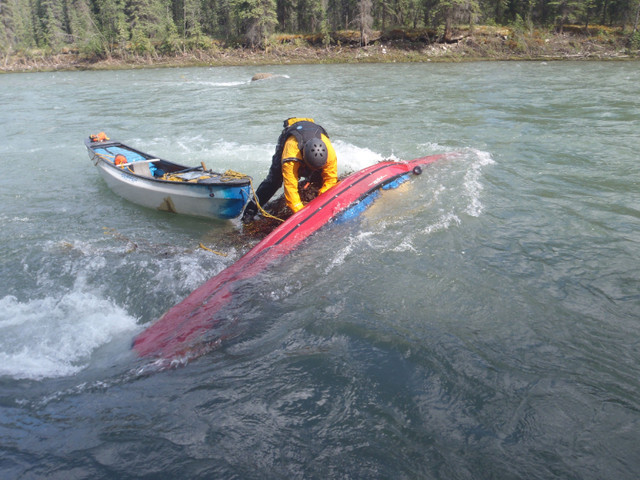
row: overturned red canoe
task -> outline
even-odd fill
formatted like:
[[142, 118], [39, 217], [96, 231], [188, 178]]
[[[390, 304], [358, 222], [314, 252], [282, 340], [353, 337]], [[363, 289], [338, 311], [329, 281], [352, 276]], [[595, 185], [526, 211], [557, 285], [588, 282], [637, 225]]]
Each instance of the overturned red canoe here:
[[263, 270], [275, 260], [289, 253], [310, 235], [332, 220], [351, 211], [359, 205], [366, 204], [365, 200], [380, 189], [390, 186], [412, 173], [419, 174], [422, 167], [453, 154], [442, 154], [420, 158], [407, 162], [384, 161], [354, 173], [312, 201], [304, 208], [289, 218], [241, 258], [198, 288], [181, 302], [170, 309], [157, 321], [135, 338], [132, 346], [139, 356], [169, 359], [191, 358], [208, 349], [199, 341], [205, 333], [220, 324], [224, 318], [217, 314], [230, 302], [236, 283], [254, 276]]

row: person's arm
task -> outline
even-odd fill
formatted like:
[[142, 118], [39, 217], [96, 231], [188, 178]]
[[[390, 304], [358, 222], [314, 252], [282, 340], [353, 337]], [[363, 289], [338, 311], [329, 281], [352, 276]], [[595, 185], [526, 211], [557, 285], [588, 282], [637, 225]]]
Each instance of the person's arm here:
[[319, 190], [319, 194], [323, 193], [328, 190], [337, 183], [338, 179], [337, 172], [337, 157], [334, 149], [328, 138], [323, 133], [322, 138], [327, 147], [328, 158], [325, 166], [322, 171], [323, 185]]
[[287, 140], [284, 147], [282, 155], [282, 168], [284, 192], [286, 202], [289, 208], [295, 213], [304, 207], [299, 195], [298, 186], [300, 162], [302, 158], [302, 154], [299, 149], [297, 141], [292, 135]]
[[300, 165], [298, 162], [290, 161], [283, 163], [282, 168], [285, 200], [288, 206], [295, 213], [304, 207], [299, 195], [298, 186], [299, 177], [298, 173]]

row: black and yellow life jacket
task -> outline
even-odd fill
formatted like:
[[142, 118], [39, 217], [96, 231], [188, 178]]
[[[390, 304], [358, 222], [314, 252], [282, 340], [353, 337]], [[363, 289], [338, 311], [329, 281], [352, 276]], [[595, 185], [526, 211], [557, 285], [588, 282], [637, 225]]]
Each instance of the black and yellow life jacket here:
[[309, 118], [303, 118], [291, 117], [284, 121], [284, 129], [279, 137], [275, 152], [272, 161], [297, 161], [297, 158], [281, 159], [286, 141], [290, 136], [294, 136], [298, 143], [298, 147], [301, 153], [306, 142], [312, 139], [320, 139], [323, 133], [328, 139], [329, 137], [325, 129], [321, 126], [315, 123], [313, 119]]

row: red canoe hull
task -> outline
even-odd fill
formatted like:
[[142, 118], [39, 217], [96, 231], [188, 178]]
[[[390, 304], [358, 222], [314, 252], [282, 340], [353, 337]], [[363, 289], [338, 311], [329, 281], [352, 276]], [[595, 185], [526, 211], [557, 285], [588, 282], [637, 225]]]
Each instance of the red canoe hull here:
[[366, 168], [351, 175], [312, 201], [304, 208], [289, 218], [235, 263], [207, 281], [181, 302], [168, 310], [163, 316], [134, 339], [133, 348], [139, 356], [161, 358], [172, 360], [193, 358], [207, 348], [197, 341], [222, 321], [218, 314], [232, 299], [234, 284], [254, 276], [265, 269], [277, 259], [289, 253], [313, 233], [361, 200], [389, 183], [422, 167], [452, 155], [443, 154], [419, 158], [408, 162], [385, 161]]

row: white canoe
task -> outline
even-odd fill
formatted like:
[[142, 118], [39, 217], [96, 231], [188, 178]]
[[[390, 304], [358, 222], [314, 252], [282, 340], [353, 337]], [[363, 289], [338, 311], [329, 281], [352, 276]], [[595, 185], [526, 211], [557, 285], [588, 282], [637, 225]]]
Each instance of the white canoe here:
[[[189, 167], [160, 159], [116, 141], [93, 141], [88, 138], [85, 142], [90, 158], [111, 190], [122, 197], [136, 204], [146, 207], [179, 214], [218, 219], [231, 219], [239, 216], [251, 196], [251, 178], [234, 172], [218, 173], [207, 170], [203, 166]], [[116, 166], [116, 155], [119, 162], [125, 162]]]

